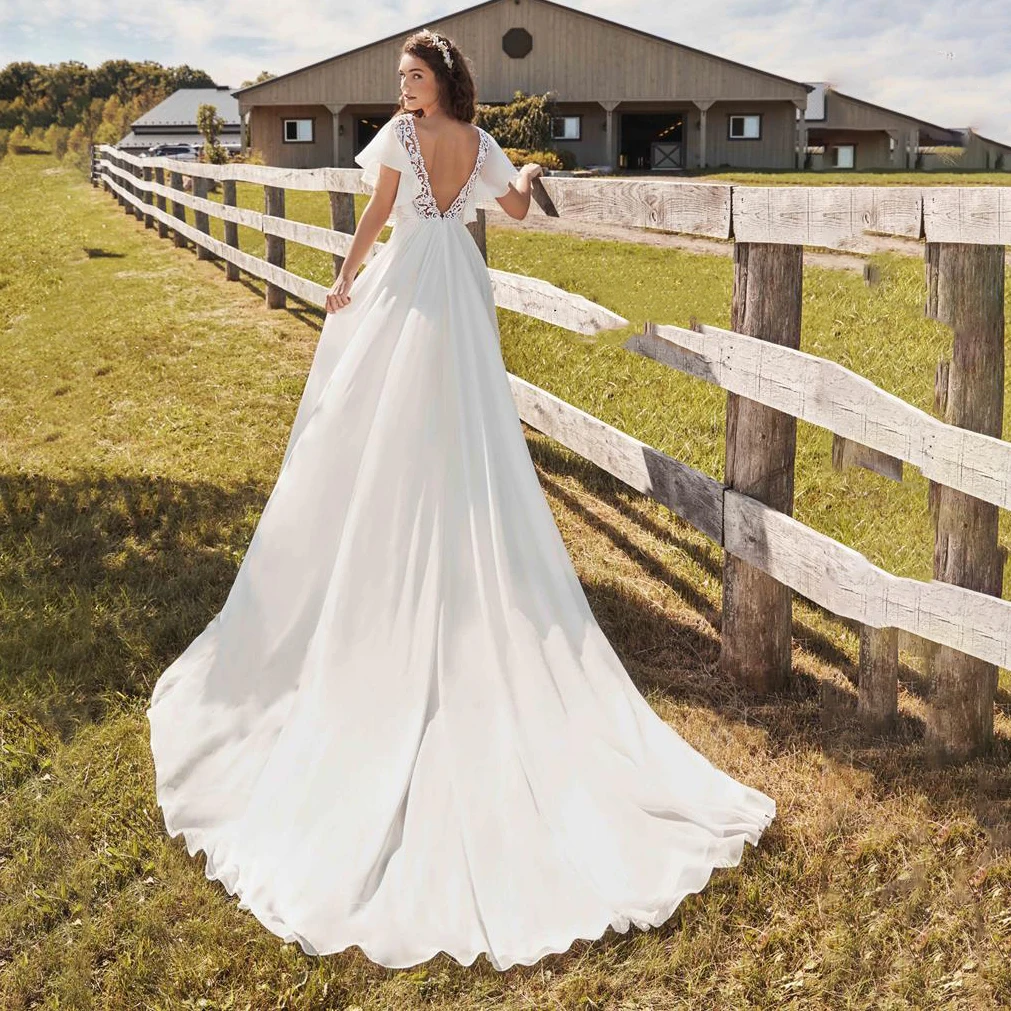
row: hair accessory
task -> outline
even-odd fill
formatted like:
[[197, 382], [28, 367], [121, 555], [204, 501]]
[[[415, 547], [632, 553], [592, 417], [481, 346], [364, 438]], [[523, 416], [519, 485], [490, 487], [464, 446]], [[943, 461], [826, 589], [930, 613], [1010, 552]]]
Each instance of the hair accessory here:
[[427, 36], [436, 47], [440, 49], [445, 63], [450, 70], [453, 68], [453, 61], [449, 51], [449, 47], [446, 39], [427, 28], [421, 30], [418, 34]]

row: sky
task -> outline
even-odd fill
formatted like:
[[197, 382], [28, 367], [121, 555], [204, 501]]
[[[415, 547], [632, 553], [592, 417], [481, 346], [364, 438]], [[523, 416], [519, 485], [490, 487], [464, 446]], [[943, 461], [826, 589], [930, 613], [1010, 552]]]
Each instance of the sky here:
[[[1000, 0], [724, 0], [569, 0], [572, 7], [766, 71], [800, 81], [828, 81], [840, 91], [945, 127], [974, 127], [981, 135], [1011, 144], [1011, 18]], [[285, 0], [281, 18], [276, 4], [261, 0], [160, 0], [156, 3], [115, 0], [0, 0], [0, 65], [23, 60], [46, 64], [75, 59], [93, 67], [108, 59], [152, 60], [166, 66], [184, 64], [211, 74], [217, 84], [236, 88], [263, 70], [282, 74], [474, 5], [465, 1], [382, 0], [366, 5], [348, 0]]]

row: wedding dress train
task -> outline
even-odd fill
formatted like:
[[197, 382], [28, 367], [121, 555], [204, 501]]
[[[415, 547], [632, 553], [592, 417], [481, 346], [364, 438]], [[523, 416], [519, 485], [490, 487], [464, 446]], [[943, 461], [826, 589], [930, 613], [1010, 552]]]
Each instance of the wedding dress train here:
[[148, 711], [158, 801], [168, 833], [206, 856], [205, 871], [270, 931], [318, 956], [357, 945], [377, 964], [405, 968], [444, 952], [466, 965], [484, 952], [497, 970], [527, 964], [607, 931], [658, 926], [719, 867], [735, 866], [776, 814], [773, 799], [720, 771], [665, 723], [640, 695], [594, 618], [532, 465], [501, 354], [494, 300], [486, 265], [466, 226], [478, 203], [503, 195], [518, 174], [494, 139], [482, 129], [474, 172], [444, 213], [435, 203], [411, 115], [399, 115], [383, 127], [355, 159], [374, 186], [381, 161], [401, 171], [390, 238], [355, 280], [349, 304], [326, 317], [277, 478], [222, 608], [155, 684]]

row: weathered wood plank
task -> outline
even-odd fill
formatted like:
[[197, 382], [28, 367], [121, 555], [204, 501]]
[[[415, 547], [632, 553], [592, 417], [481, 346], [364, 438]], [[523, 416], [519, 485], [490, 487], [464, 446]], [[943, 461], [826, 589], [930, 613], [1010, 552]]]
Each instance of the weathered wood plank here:
[[946, 643], [1007, 668], [1011, 665], [1011, 602], [936, 580], [927, 582], [896, 576], [875, 566], [855, 550], [750, 497], [722, 486], [717, 480], [687, 466], [511, 373], [509, 379], [520, 418], [667, 508], [718, 543], [726, 536], [725, 548], [829, 611], [880, 630], [894, 625], [905, 645], [924, 640]]
[[725, 184], [711, 183], [694, 183], [634, 177], [622, 178], [605, 177], [583, 178], [550, 175], [538, 177], [558, 216], [619, 224], [637, 228], [650, 228], [722, 238], [730, 238], [731, 206], [731, 187]]
[[923, 582], [894, 575], [873, 565], [858, 552], [745, 495], [728, 489], [724, 494], [724, 528], [725, 548], [760, 568], [815, 603], [839, 615], [880, 629], [890, 625], [926, 639], [945, 644], [1006, 668], [1011, 664], [1011, 602], [938, 580]]
[[955, 187], [923, 187], [923, 206], [925, 237], [928, 242], [939, 242], [985, 244], [1011, 244], [1011, 188], [1004, 186], [977, 186]]
[[[736, 237], [740, 241], [812, 245], [856, 251], [872, 250], [868, 236], [875, 234], [981, 244], [1011, 243], [1011, 188], [999, 186], [948, 187], [878, 186], [759, 186], [685, 182], [652, 178], [574, 177], [549, 175], [537, 178], [538, 205], [553, 215], [722, 238]], [[299, 190], [370, 194], [372, 189], [361, 182], [361, 168], [294, 169], [238, 163], [215, 165], [164, 158], [139, 159], [110, 145], [96, 145], [96, 170], [113, 160], [124, 167], [144, 165], [221, 181], [226, 179]]]
[[733, 234], [737, 241], [813, 245], [857, 251], [871, 251], [874, 247], [867, 233], [877, 233], [915, 238], [921, 237], [922, 198], [918, 187], [810, 186], [734, 186], [732, 198], [733, 214]]
[[361, 182], [362, 169], [326, 167], [310, 169], [297, 169], [239, 163], [216, 164], [182, 161], [166, 157], [140, 158], [115, 149], [109, 145], [98, 145], [102, 153], [113, 152], [128, 165], [146, 164], [184, 173], [188, 175], [221, 181], [227, 179], [242, 182], [308, 191], [334, 191], [356, 193], [372, 193], [371, 188]]
[[624, 346], [630, 350], [824, 428], [853, 441], [915, 466], [931, 479], [1006, 508], [1011, 508], [1011, 442], [945, 423], [898, 398], [841, 365], [795, 349], [778, 346], [720, 328], [701, 324], [697, 330], [647, 322], [643, 333], [634, 335]]
[[[328, 288], [284, 269], [272, 265], [257, 257], [233, 248], [212, 236], [204, 234], [194, 227], [155, 208], [153, 212], [156, 218], [164, 217], [167, 223], [183, 237], [197, 244], [204, 244], [216, 255], [239, 266], [242, 270], [284, 289], [306, 302], [324, 308]], [[107, 178], [108, 184], [115, 190], [123, 190], [119, 183]]]
[[627, 319], [575, 293], [567, 292], [539, 278], [525, 276], [488, 268], [496, 304], [501, 307], [522, 313], [579, 333], [592, 334], [602, 330], [613, 329], [628, 325]]
[[[589, 334], [626, 325], [628, 321], [623, 317], [577, 294], [565, 291], [541, 279], [490, 269], [489, 273], [496, 304], [580, 333]], [[346, 253], [352, 238], [345, 234], [267, 214], [258, 214], [260, 230], [279, 239], [289, 239], [330, 252]], [[177, 232], [178, 241], [183, 243], [196, 232], [192, 228], [179, 228]], [[106, 179], [118, 195], [126, 190], [107, 175]], [[178, 218], [165, 215], [164, 220], [174, 228]], [[370, 256], [379, 252], [385, 243], [374, 243]], [[204, 201], [211, 209], [222, 206], [213, 201]], [[128, 206], [135, 198], [131, 196], [124, 201]], [[217, 247], [212, 245], [207, 247], [217, 252]], [[285, 276], [298, 277], [285, 271]], [[289, 286], [288, 291], [300, 294]]]
[[718, 542], [722, 541], [722, 485], [717, 480], [674, 459], [546, 391], [514, 375], [508, 374], [519, 416], [523, 421], [591, 461], [632, 488], [661, 503], [693, 526]]

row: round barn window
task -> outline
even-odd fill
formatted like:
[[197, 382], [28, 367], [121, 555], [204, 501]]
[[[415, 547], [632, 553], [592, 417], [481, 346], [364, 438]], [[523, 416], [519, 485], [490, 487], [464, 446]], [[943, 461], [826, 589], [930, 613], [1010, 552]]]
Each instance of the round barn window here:
[[532, 49], [532, 37], [526, 29], [520, 28], [512, 28], [505, 33], [502, 39], [503, 51], [512, 58], [521, 58], [527, 56]]

